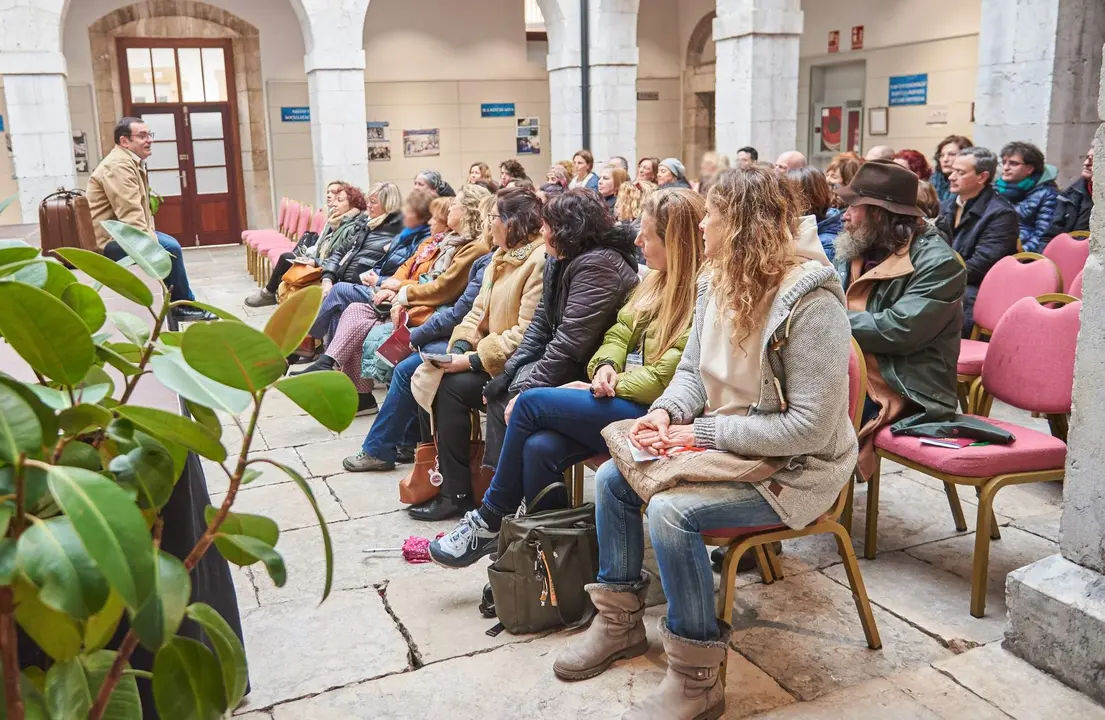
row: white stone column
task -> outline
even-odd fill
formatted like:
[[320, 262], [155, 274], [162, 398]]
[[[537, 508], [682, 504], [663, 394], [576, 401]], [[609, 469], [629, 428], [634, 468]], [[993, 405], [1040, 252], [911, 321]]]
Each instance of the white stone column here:
[[800, 0], [718, 0], [714, 31], [716, 47], [716, 83], [715, 114], [717, 151], [732, 157], [741, 146], [750, 145], [757, 148], [762, 159], [772, 161], [779, 153], [796, 147], [798, 108], [799, 67], [799, 45], [804, 23]]
[[305, 65], [308, 81], [312, 143], [315, 169], [317, 202], [322, 205], [326, 183], [335, 180], [343, 180], [366, 189], [369, 185], [365, 80], [365, 53], [363, 49], [364, 22], [369, 0], [303, 0], [308, 41]]
[[[636, 85], [638, 60], [637, 31], [638, 0], [589, 0], [590, 149], [599, 163], [617, 155], [626, 157], [632, 167], [636, 157], [636, 135], [637, 113]], [[553, 161], [571, 158], [582, 146], [582, 69], [580, 0], [540, 0], [549, 39], [548, 67], [550, 88], [551, 157]]]
[[1035, 143], [1045, 152], [1049, 163], [1059, 168], [1062, 183], [1075, 178], [1098, 124], [1096, 105], [1098, 94], [1097, 80], [1102, 64], [1101, 46], [1105, 41], [1105, 4], [1098, 0], [982, 0], [974, 139], [976, 144], [998, 151], [1007, 141], [1020, 140]]
[[[1105, 351], [1105, 124], [1097, 129], [1098, 142], [1095, 159], [1094, 210], [1090, 225], [1095, 239], [1091, 243], [1091, 253], [1084, 270], [1084, 304], [1076, 358], [1073, 406], [1068, 446], [1059, 554], [1012, 572], [1007, 579], [1007, 604], [1010, 622], [1006, 632], [1006, 645], [1011, 651], [1100, 702], [1105, 702], [1105, 686], [1101, 672], [1105, 665], [1105, 483], [1101, 482], [1105, 459], [1105, 395], [1099, 389], [1105, 385], [1105, 365], [1100, 361]], [[1099, 117], [1105, 121], [1105, 73], [1100, 80]]]

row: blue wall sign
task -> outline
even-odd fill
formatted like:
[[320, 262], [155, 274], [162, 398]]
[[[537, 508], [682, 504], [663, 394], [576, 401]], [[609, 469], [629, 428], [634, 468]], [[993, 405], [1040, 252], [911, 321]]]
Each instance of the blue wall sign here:
[[492, 117], [515, 117], [515, 103], [485, 103], [481, 105], [481, 117], [485, 118]]
[[281, 122], [310, 122], [310, 107], [281, 107]]
[[4, 132], [4, 119], [2, 115], [0, 115], [0, 132]]
[[889, 78], [889, 106], [923, 105], [927, 104], [928, 74], [916, 74], [905, 76], [893, 76]]

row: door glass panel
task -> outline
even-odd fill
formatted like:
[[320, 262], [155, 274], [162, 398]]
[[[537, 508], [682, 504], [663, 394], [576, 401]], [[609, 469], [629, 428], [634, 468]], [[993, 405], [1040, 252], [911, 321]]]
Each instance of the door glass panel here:
[[151, 170], [158, 169], [174, 169], [179, 167], [178, 156], [178, 144], [174, 141], [168, 142], [156, 142], [152, 144], [152, 152], [147, 161], [147, 168]]
[[183, 102], [204, 102], [203, 73], [200, 48], [179, 48], [178, 55], [180, 73], [181, 91]]
[[155, 140], [159, 142], [176, 140], [176, 132], [175, 115], [170, 113], [145, 113], [141, 115], [143, 120], [147, 125], [150, 132], [153, 133]]
[[152, 48], [151, 53], [157, 102], [180, 102], [177, 84], [177, 78], [175, 52], [173, 48]]
[[225, 144], [223, 140], [206, 140], [193, 142], [193, 158], [195, 166], [214, 166], [226, 164]]
[[202, 54], [206, 102], [228, 102], [228, 96], [224, 52], [223, 48], [202, 48]]
[[221, 139], [223, 136], [223, 120], [221, 112], [204, 112], [200, 113], [190, 113], [190, 121], [193, 140], [206, 139]]
[[228, 192], [227, 173], [225, 167], [215, 167], [213, 168], [199, 168], [195, 169], [196, 191], [199, 194], [224, 194]]
[[179, 170], [157, 170], [148, 172], [148, 177], [151, 190], [165, 197], [181, 196], [181, 184]]
[[150, 52], [148, 48], [126, 48], [126, 59], [131, 91], [131, 102], [136, 103], [149, 103], [154, 101], [154, 88], [152, 83], [153, 73], [151, 63]]

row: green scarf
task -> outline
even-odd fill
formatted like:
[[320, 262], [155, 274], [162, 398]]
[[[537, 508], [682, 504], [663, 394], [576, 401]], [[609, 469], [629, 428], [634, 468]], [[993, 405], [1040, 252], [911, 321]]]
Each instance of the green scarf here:
[[325, 261], [334, 249], [350, 234], [361, 211], [355, 208], [340, 216], [330, 218], [327, 226], [318, 242], [318, 262]]

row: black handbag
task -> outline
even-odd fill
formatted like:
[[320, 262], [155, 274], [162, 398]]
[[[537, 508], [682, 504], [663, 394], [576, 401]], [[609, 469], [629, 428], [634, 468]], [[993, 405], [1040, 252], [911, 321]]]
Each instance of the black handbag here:
[[[493, 636], [505, 629], [512, 634], [532, 633], [556, 627], [578, 627], [590, 621], [596, 611], [583, 586], [596, 581], [598, 566], [598, 551], [594, 503], [589, 503], [577, 508], [560, 509], [528, 514], [524, 505], [515, 516], [504, 518], [498, 540], [497, 554], [488, 572], [492, 598], [488, 598], [486, 589], [481, 611], [493, 608], [500, 623], [486, 633]], [[549, 492], [560, 489], [567, 493], [565, 483], [553, 483], [540, 492], [532, 503], [536, 507]]]

